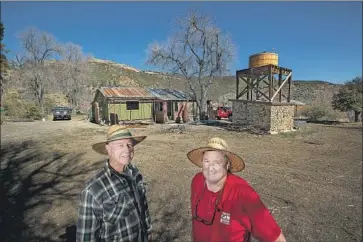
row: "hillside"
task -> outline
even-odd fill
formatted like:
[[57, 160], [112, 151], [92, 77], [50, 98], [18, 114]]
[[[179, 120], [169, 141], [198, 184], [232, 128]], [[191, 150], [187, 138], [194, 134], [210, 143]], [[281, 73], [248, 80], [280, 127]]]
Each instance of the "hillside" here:
[[[117, 86], [115, 85], [142, 87], [147, 87], [151, 86], [155, 87], [166, 88], [184, 89], [185, 81], [180, 77], [173, 76], [166, 74], [139, 70], [135, 68], [125, 65], [106, 60], [94, 59], [89, 61], [94, 73], [95, 79], [90, 85], [94, 86], [101, 85]], [[333, 84], [328, 82], [320, 81], [309, 81], [295, 80], [292, 84], [292, 99], [300, 101], [308, 104], [321, 103], [327, 104], [330, 103], [332, 96], [339, 89], [340, 85]], [[210, 89], [208, 97], [210, 99], [222, 101], [226, 101], [230, 98], [235, 98], [236, 92], [236, 80], [234, 76], [226, 76], [215, 80], [213, 85]]]
[[[153, 87], [185, 90], [186, 81], [180, 76], [157, 72], [139, 70], [133, 67], [123, 64], [117, 63], [107, 60], [102, 60], [93, 58], [88, 61], [88, 67], [83, 70], [81, 87], [77, 94], [79, 107], [82, 112], [86, 112], [94, 97], [94, 93], [97, 87], [105, 86]], [[341, 86], [322, 81], [307, 81], [295, 80], [292, 84], [292, 99], [308, 104], [323, 104], [323, 106], [330, 106], [333, 94], [339, 90]], [[61, 75], [65, 73], [61, 62], [57, 61], [51, 61], [49, 66], [49, 73], [54, 73], [49, 76], [50, 83], [47, 86], [45, 97], [45, 105], [48, 111], [55, 105], [68, 105], [67, 97], [61, 82]], [[234, 99], [236, 95], [236, 80], [235, 76], [225, 76], [214, 80], [208, 94], [208, 99], [216, 101], [220, 103], [231, 104], [227, 99]], [[14, 80], [10, 80], [8, 85], [8, 89], [14, 89], [20, 94], [23, 99], [28, 100], [34, 99], [33, 94], [27, 91], [25, 80], [19, 82], [14, 71], [9, 71], [10, 79], [13, 75]], [[15, 92], [13, 95], [7, 95], [7, 101], [11, 103], [11, 106], [18, 107], [17, 102], [13, 101], [20, 99]], [[241, 82], [240, 87], [240, 91], [245, 87]], [[284, 88], [286, 90], [287, 84]]]
[[151, 72], [139, 70], [135, 68], [125, 65], [106, 60], [95, 59], [91, 59], [89, 62], [94, 74], [94, 79], [93, 83], [89, 83], [95, 86], [99, 85], [116, 86], [118, 85], [125, 86], [142, 87], [147, 86], [173, 88], [183, 89], [183, 84], [182, 80], [176, 77], [160, 73]]

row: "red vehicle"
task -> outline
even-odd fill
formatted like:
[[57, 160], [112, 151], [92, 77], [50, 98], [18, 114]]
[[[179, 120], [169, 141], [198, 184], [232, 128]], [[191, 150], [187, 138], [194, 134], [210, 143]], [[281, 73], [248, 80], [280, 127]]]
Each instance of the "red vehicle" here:
[[217, 110], [217, 119], [219, 120], [223, 118], [226, 118], [231, 119], [232, 113], [232, 108], [230, 107], [218, 107]]

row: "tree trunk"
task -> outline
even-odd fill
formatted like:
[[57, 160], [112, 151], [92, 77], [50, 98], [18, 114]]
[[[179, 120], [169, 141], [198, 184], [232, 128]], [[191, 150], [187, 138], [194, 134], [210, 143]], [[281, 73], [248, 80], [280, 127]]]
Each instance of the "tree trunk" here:
[[205, 106], [201, 100], [201, 102], [199, 106], [199, 120], [207, 120], [206, 113], [206, 111], [204, 111], [204, 106]]
[[39, 101], [41, 114], [42, 118], [45, 118], [46, 114], [45, 116], [44, 103], [44, 87], [42, 87], [41, 90], [40, 97]]
[[1, 107], [3, 107], [3, 101], [5, 97], [5, 90], [3, 82], [3, 79], [1, 73], [0, 74], [0, 99]]
[[357, 111], [354, 111], [355, 117], [355, 122], [358, 122], [359, 120], [359, 116], [361, 112]]
[[78, 111], [79, 109], [79, 105], [77, 97], [77, 92], [78, 91], [74, 90], [73, 95], [73, 109], [74, 111]]
[[201, 90], [201, 95], [199, 107], [200, 120], [206, 120], [208, 119], [206, 109], [206, 101], [207, 103], [206, 97], [206, 93], [204, 89], [204, 87], [202, 87]]

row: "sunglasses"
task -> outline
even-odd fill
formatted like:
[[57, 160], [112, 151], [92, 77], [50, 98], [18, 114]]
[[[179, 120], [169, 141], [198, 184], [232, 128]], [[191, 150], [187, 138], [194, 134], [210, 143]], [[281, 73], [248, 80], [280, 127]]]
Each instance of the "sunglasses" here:
[[219, 210], [218, 207], [219, 204], [222, 196], [223, 195], [224, 187], [222, 189], [219, 194], [217, 199], [214, 205], [213, 214], [211, 220], [204, 219], [200, 217], [199, 217], [197, 213], [199, 204], [203, 197], [206, 189], [206, 183], [204, 183], [204, 187], [201, 195], [197, 201], [195, 208], [195, 212], [193, 216], [193, 220], [194, 219], [206, 225], [212, 225], [215, 217], [216, 211]]

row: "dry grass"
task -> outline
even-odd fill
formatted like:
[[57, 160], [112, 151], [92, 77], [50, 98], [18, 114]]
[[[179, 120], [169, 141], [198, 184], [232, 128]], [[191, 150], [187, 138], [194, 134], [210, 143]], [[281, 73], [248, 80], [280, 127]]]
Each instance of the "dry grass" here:
[[[272, 136], [260, 136], [247, 133], [238, 133], [205, 126], [188, 126], [185, 134], [168, 133], [162, 130], [161, 125], [150, 125], [133, 131], [139, 134], [147, 134], [148, 138], [136, 147], [134, 162], [143, 173], [147, 181], [150, 207], [154, 225], [156, 241], [190, 241], [191, 226], [189, 209], [190, 183], [193, 175], [200, 170], [187, 161], [186, 153], [193, 148], [204, 144], [210, 138], [216, 136], [224, 138], [232, 149], [245, 159], [246, 169], [238, 174], [244, 178], [257, 190], [265, 204], [270, 208], [289, 241], [360, 241], [362, 234], [361, 228], [362, 202], [362, 150], [361, 127], [353, 124], [331, 125], [310, 124], [305, 128], [297, 132]], [[90, 147], [91, 143], [104, 140], [106, 128], [79, 121], [59, 122], [8, 123], [2, 126], [2, 151], [1, 160], [2, 178], [5, 182], [5, 194], [9, 200], [1, 200], [5, 209], [1, 227], [2, 237], [14, 241], [21, 237], [28, 241], [33, 240], [60, 241], [59, 236], [65, 233], [66, 227], [75, 223], [76, 218], [78, 193], [87, 179], [103, 166], [103, 157], [93, 152]], [[15, 188], [20, 181], [23, 186]]]

